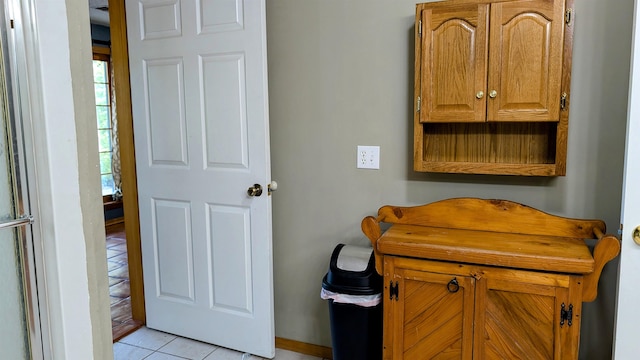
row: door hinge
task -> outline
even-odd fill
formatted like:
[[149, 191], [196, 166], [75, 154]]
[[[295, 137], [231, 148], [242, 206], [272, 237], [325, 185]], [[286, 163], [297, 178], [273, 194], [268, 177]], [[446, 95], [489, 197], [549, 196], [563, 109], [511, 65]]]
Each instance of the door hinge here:
[[394, 300], [394, 296], [395, 296], [395, 300], [398, 301], [399, 293], [399, 288], [397, 280], [394, 285], [393, 281], [390, 281], [389, 292], [390, 295], [389, 296], [390, 300]]
[[573, 306], [572, 304], [569, 305], [567, 310], [564, 303], [561, 304], [560, 323], [561, 328], [567, 320], [567, 326], [572, 326]]
[[567, 96], [568, 96], [566, 92], [564, 92], [561, 94], [560, 103], [560, 108], [561, 110], [565, 110], [566, 108], [566, 104]]
[[420, 112], [421, 108], [421, 97], [417, 97], [416, 112]]
[[418, 37], [422, 38], [422, 21], [421, 19], [418, 23]]
[[567, 8], [565, 12], [565, 22], [567, 25], [571, 25], [571, 21], [573, 20], [573, 9], [571, 8]]

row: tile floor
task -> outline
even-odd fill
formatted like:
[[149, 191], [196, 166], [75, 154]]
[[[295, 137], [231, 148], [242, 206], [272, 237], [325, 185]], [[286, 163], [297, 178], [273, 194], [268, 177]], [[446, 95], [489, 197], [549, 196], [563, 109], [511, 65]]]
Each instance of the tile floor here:
[[[243, 353], [185, 338], [142, 327], [113, 344], [114, 360], [182, 360], [186, 359], [201, 360], [259, 360], [264, 358], [255, 356], [243, 355]], [[321, 358], [280, 349], [276, 349], [275, 360], [324, 360]]]
[[130, 288], [129, 283], [127, 251], [126, 246], [126, 238], [124, 230], [124, 223], [117, 224], [106, 226], [106, 244], [109, 284], [112, 326], [112, 332], [114, 340], [117, 340], [141, 326], [141, 324], [133, 320], [131, 314]]
[[[113, 338], [117, 341], [113, 344], [114, 360], [182, 360], [186, 359], [203, 360], [258, 360], [263, 358], [248, 355], [244, 356], [239, 352], [146, 328], [131, 319], [131, 312], [126, 241], [123, 224], [107, 226], [106, 236], [107, 256], [110, 291]], [[322, 358], [302, 354], [281, 349], [276, 349], [275, 360], [323, 360]]]

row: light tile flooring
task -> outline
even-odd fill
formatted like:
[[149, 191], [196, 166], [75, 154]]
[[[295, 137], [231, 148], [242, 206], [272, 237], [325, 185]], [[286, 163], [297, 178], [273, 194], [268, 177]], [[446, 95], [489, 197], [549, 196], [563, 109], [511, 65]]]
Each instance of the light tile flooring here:
[[[113, 344], [114, 356], [114, 360], [182, 360], [186, 359], [203, 360], [257, 360], [264, 359], [256, 356], [244, 355], [243, 353], [212, 345], [184, 338], [143, 327]], [[280, 349], [276, 349], [275, 360], [324, 360], [321, 358]]]

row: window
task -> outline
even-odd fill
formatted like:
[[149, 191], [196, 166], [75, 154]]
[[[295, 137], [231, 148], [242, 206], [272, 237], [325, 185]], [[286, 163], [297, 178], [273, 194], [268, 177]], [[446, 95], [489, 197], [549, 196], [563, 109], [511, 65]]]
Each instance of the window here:
[[94, 53], [93, 65], [94, 83], [96, 106], [96, 111], [99, 147], [100, 169], [102, 188], [102, 195], [112, 195], [115, 191], [114, 180], [112, 172], [112, 156], [113, 152], [112, 141], [112, 137], [113, 127], [111, 117], [111, 103], [109, 55], [102, 53]]

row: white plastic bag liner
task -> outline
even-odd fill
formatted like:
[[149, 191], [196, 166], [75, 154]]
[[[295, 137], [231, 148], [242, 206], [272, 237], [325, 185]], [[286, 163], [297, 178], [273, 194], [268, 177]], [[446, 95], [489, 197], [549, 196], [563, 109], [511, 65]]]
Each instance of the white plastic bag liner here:
[[342, 248], [337, 258], [337, 268], [346, 271], [361, 272], [366, 270], [368, 266], [371, 255], [372, 249], [366, 247], [345, 245]]
[[325, 300], [332, 299], [335, 303], [339, 303], [354, 304], [363, 307], [373, 307], [379, 304], [382, 298], [382, 294], [380, 293], [372, 295], [352, 295], [332, 292], [323, 288], [321, 290], [321, 298]]

